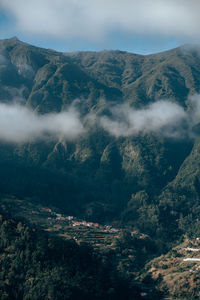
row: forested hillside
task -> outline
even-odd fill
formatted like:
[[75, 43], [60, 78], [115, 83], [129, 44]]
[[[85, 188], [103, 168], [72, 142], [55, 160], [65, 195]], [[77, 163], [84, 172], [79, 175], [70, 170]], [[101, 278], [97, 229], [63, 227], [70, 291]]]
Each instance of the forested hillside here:
[[[2, 193], [8, 193], [21, 197], [30, 197], [34, 200], [59, 207], [63, 212], [100, 222], [116, 221], [140, 230], [170, 245], [180, 236], [186, 232], [198, 236], [199, 186], [199, 170], [198, 166], [199, 154], [199, 108], [200, 55], [199, 48], [195, 46], [185, 46], [158, 54], [143, 56], [120, 51], [61, 53], [48, 49], [42, 49], [24, 43], [15, 38], [0, 41], [0, 90], [1, 112], [9, 107], [12, 115], [14, 111], [27, 121], [16, 129], [15, 117], [5, 118], [10, 126], [17, 131], [6, 131], [5, 123], [1, 123], [2, 128], [0, 154], [0, 189]], [[66, 111], [75, 125], [66, 133], [60, 120], [57, 115], [65, 116]], [[32, 125], [38, 122], [38, 129]]]
[[141, 299], [140, 294], [140, 288], [135, 284], [131, 285], [129, 281], [118, 272], [109, 260], [109, 256], [107, 257], [94, 252], [93, 249], [86, 245], [79, 245], [72, 240], [66, 241], [51, 238], [46, 234], [39, 232], [37, 229], [29, 227], [20, 221], [15, 221], [12, 219], [1, 215], [0, 218], [0, 271], [0, 299], [4, 300], [17, 299], [15, 300], [30, 299], [92, 299], [127, 299]]

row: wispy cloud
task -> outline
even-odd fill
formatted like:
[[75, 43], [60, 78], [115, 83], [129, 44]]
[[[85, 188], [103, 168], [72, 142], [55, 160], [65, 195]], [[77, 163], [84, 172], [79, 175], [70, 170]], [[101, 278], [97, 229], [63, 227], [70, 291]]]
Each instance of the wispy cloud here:
[[199, 134], [198, 124], [200, 124], [200, 95], [194, 95], [188, 99], [188, 105], [189, 107], [187, 111], [183, 109], [183, 107], [176, 103], [166, 100], [158, 101], [142, 109], [135, 109], [126, 104], [110, 107], [111, 116], [101, 116], [98, 121], [101, 126], [112, 135], [116, 137], [124, 136], [124, 137], [133, 135], [146, 134], [152, 133], [163, 137], [178, 138], [196, 138]]
[[8, 15], [15, 19], [17, 28], [23, 32], [30, 34], [40, 35], [63, 39], [72, 38], [80, 38], [95, 41], [107, 36], [114, 31], [119, 30], [129, 33], [151, 35], [155, 35], [159, 34], [164, 36], [199, 38], [199, 31], [200, 23], [199, 14], [200, 4], [199, 0], [142, 0], [138, 1], [134, 0], [110, 0], [108, 1], [102, 0], [36, 0], [32, 1], [22, 0], [15, 1], [11, 0], [0, 0], [0, 6]]
[[156, 102], [143, 109], [132, 109], [128, 104], [123, 105], [115, 106], [110, 109], [112, 115], [111, 117], [101, 116], [100, 121], [101, 126], [111, 134], [116, 137], [123, 136], [137, 135], [143, 133], [154, 133], [165, 136], [178, 137], [183, 129], [183, 123], [188, 119], [188, 115], [180, 105], [165, 100]]
[[67, 110], [60, 113], [56, 113], [41, 115], [23, 106], [20, 101], [16, 101], [11, 104], [0, 104], [0, 140], [17, 143], [24, 143], [35, 140], [49, 138], [70, 140], [77, 139], [81, 137], [87, 137], [88, 132], [97, 127], [101, 128], [113, 136], [117, 138], [121, 137], [136, 136], [143, 134], [153, 134], [158, 136], [178, 139], [187, 138], [196, 138], [200, 133], [199, 127], [200, 121], [200, 95], [194, 95], [188, 99], [188, 111], [178, 104], [167, 100], [157, 101], [142, 109], [135, 109], [126, 104], [107, 106], [107, 111], [109, 111], [110, 115], [90, 113], [83, 117], [76, 107], [78, 100], [74, 102]]
[[84, 129], [82, 124], [79, 118], [79, 115], [75, 108], [72, 105], [67, 111], [56, 114], [52, 114], [40, 115], [23, 106], [16, 104], [0, 104], [0, 140], [17, 143], [22, 143], [34, 140], [40, 138], [44, 138], [48, 135], [55, 138], [72, 139], [77, 138], [79, 135], [84, 133]]

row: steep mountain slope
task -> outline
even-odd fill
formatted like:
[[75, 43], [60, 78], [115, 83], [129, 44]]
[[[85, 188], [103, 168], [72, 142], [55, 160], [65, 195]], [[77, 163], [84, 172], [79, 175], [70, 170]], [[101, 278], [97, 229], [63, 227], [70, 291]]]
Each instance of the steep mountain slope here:
[[[195, 171], [189, 165], [187, 175], [181, 175], [194, 155], [198, 156], [198, 141], [192, 151], [194, 140], [186, 138], [171, 138], [151, 133], [142, 133], [128, 136], [114, 137], [101, 127], [91, 126], [87, 134], [73, 140], [67, 141], [62, 138], [38, 140], [20, 144], [13, 144], [1, 142], [0, 153], [0, 190], [5, 193], [11, 193], [23, 196], [29, 196], [58, 206], [70, 213], [86, 216], [91, 219], [101, 221], [119, 219], [122, 214], [122, 220], [134, 226], [138, 226], [149, 233], [154, 234], [161, 216], [163, 197], [158, 195], [165, 193], [166, 186], [172, 181], [179, 182], [181, 177], [185, 185], [187, 181], [193, 181]], [[82, 121], [87, 126], [88, 116], [94, 115], [99, 117], [110, 114], [109, 105], [128, 104], [134, 108], [144, 108], [149, 104], [161, 99], [176, 102], [186, 110], [190, 110], [189, 96], [199, 92], [200, 70], [200, 55], [199, 48], [186, 46], [158, 54], [145, 56], [116, 51], [61, 53], [52, 50], [38, 48], [24, 43], [15, 38], [0, 41], [0, 103], [19, 103], [42, 115], [53, 112], [58, 113], [69, 108], [72, 103], [76, 103]], [[163, 228], [157, 236], [162, 236], [165, 224], [163, 220]], [[175, 191], [179, 194], [179, 189], [175, 186]], [[178, 217], [183, 213], [181, 208]], [[173, 211], [173, 204], [169, 211]]]
[[136, 106], [143, 105], [152, 101], [169, 98], [186, 105], [186, 101], [189, 94], [199, 93], [199, 49], [194, 47], [184, 46], [163, 53], [145, 56], [132, 54], [119, 51], [105, 51], [98, 53], [82, 53], [70, 54], [71, 57], [79, 64], [87, 70], [96, 78], [106, 85], [121, 89], [123, 96], [123, 100], [135, 104]]

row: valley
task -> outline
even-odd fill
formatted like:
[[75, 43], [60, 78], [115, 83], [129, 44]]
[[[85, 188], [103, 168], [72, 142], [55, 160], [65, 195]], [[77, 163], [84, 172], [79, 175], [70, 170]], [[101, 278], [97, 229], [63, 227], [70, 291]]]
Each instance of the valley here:
[[5, 300], [38, 300], [38, 292], [41, 288], [42, 299], [80, 299], [80, 295], [84, 295], [83, 299], [111, 300], [116, 299], [199, 299], [199, 287], [200, 187], [200, 138], [199, 134], [200, 118], [200, 47], [185, 45], [165, 52], [149, 55], [139, 55], [122, 51], [79, 52], [65, 53], [33, 46], [14, 38], [0, 40], [0, 151], [0, 203], [1, 217], [0, 290]]

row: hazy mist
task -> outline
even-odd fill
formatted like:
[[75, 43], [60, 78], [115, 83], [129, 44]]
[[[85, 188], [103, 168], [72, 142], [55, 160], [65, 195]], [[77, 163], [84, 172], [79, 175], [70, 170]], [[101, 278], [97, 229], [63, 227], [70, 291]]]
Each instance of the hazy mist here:
[[200, 95], [195, 95], [188, 100], [188, 111], [185, 111], [179, 104], [166, 100], [160, 100], [142, 109], [135, 109], [127, 104], [109, 106], [110, 116], [89, 114], [83, 118], [75, 105], [76, 101], [65, 111], [58, 113], [53, 113], [41, 115], [21, 105], [19, 101], [11, 104], [0, 104], [0, 140], [17, 143], [22, 143], [38, 139], [45, 139], [46, 137], [59, 138], [67, 140], [77, 139], [81, 136], [90, 131], [94, 124], [117, 138], [122, 136], [124, 137], [152, 133], [160, 136], [172, 138], [195, 138], [198, 133], [197, 129], [194, 130], [200, 121]]

